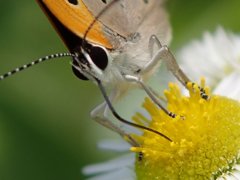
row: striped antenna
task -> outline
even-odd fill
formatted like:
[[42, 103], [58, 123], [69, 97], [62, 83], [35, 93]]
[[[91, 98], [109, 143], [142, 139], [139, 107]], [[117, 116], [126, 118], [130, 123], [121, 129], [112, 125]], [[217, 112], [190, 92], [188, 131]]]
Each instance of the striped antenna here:
[[16, 73], [20, 72], [33, 66], [40, 63], [44, 62], [48, 60], [53, 60], [57, 58], [68, 57], [74, 57], [77, 55], [70, 53], [58, 53], [50, 55], [49, 55], [42, 58], [40, 58], [36, 60], [24, 65], [14, 69], [0, 76], [0, 81], [5, 79], [6, 78], [15, 74]]

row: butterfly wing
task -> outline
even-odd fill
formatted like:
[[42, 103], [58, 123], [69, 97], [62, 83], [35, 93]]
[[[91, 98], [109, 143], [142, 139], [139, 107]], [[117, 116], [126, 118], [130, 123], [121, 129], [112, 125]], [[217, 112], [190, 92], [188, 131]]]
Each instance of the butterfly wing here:
[[[72, 1], [68, 0], [37, 0], [37, 1], [44, 9], [48, 17], [51, 16], [59, 21], [63, 26], [76, 35], [80, 38], [82, 38], [92, 22], [93, 22], [95, 18], [92, 13], [88, 10], [86, 6], [82, 0], [76, 0], [77, 3], [72, 3]], [[96, 22], [92, 27], [87, 36], [87, 40], [90, 42], [98, 44], [110, 49], [113, 47], [112, 46], [105, 34], [103, 33], [104, 29], [103, 24], [102, 24], [98, 21], [96, 21]], [[55, 22], [51, 22], [55, 25], [56, 27]], [[50, 19], [52, 21], [53, 21], [51, 17]], [[59, 31], [58, 27], [57, 30]]]
[[[164, 10], [163, 5], [165, 1], [163, 0], [119, 0], [109, 8], [100, 16], [98, 20], [103, 24], [108, 31], [107, 37], [113, 45], [118, 44], [119, 38], [115, 35], [118, 35], [123, 38], [119, 40], [128, 40], [132, 38], [128, 38], [136, 33], [138, 33], [142, 36], [148, 36], [146, 37], [141, 37], [141, 42], [145, 38], [147, 42], [150, 36], [154, 34], [158, 36], [162, 43], [166, 44], [170, 41], [171, 31], [170, 25], [168, 19], [167, 14]], [[82, 0], [90, 12], [95, 16], [96, 16], [100, 13], [102, 9], [108, 5], [111, 0]]]
[[[151, 11], [154, 6], [158, 6], [161, 4], [162, 0], [151, 0], [148, 2], [143, 1], [145, 0], [118, 0], [115, 4], [108, 9], [103, 15], [99, 17], [99, 21], [100, 21], [114, 32], [115, 32], [124, 37], [128, 37], [130, 34], [135, 33], [137, 29], [143, 21], [146, 15], [147, 14]], [[110, 1], [94, 0], [83, 0], [90, 12], [95, 16], [97, 16], [101, 11]]]
[[[118, 0], [102, 14], [92, 27], [87, 36], [87, 40], [93, 43], [98, 44], [110, 49], [115, 49], [124, 39], [128, 39], [129, 36], [137, 31], [141, 25], [145, 20], [146, 16], [151, 13], [154, 8], [161, 6], [163, 0], [150, 0], [147, 2], [143, 0]], [[96, 0], [77, 0], [73, 1], [67, 0], [37, 0], [40, 4], [44, 5], [53, 16], [65, 27], [80, 38], [82, 38], [92, 22], [93, 22], [96, 16], [107, 6], [110, 1]], [[159, 16], [156, 16], [158, 21], [154, 26], [160, 26], [162, 23], [161, 28], [154, 28], [162, 31], [169, 28], [169, 24], [164, 24], [160, 21], [166, 17], [162, 16], [161, 9], [159, 9]]]

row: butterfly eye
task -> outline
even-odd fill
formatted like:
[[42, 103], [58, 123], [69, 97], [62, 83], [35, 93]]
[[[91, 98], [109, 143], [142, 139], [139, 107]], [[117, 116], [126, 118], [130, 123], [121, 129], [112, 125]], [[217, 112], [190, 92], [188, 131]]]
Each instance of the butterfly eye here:
[[108, 57], [107, 53], [105, 49], [99, 46], [92, 46], [89, 50], [88, 52], [91, 58], [91, 59], [94, 63], [99, 69], [103, 70], [107, 67], [108, 63]]
[[68, 2], [74, 5], [78, 5], [78, 0], [68, 0]]

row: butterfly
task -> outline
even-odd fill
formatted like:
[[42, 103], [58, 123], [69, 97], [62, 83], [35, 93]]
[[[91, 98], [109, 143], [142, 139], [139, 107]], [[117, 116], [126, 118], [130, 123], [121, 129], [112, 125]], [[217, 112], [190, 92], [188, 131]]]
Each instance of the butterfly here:
[[[149, 96], [154, 102], [170, 116], [174, 118], [175, 114], [171, 113], [163, 107], [153, 92], [145, 83], [158, 69], [162, 61], [166, 62], [168, 68], [184, 86], [190, 81], [177, 64], [173, 55], [167, 47], [171, 38], [171, 30], [167, 14], [164, 9], [162, 0], [78, 0], [36, 0], [47, 16], [51, 23], [58, 33], [68, 49], [70, 53], [62, 53], [44, 57], [0, 76], [0, 81], [11, 75], [38, 63], [55, 58], [70, 56], [72, 59], [71, 63], [74, 74], [81, 80], [92, 80], [99, 88], [104, 98], [104, 102], [95, 108], [91, 113], [91, 117], [104, 126], [116, 132], [122, 136], [129, 138], [130, 143], [136, 145], [136, 142], [125, 131], [114, 124], [107, 116], [110, 110], [115, 117], [123, 123], [148, 130], [158, 134], [168, 140], [171, 140], [163, 134], [152, 129], [131, 122], [124, 119], [117, 113], [112, 104], [124, 95], [133, 87], [141, 87]], [[105, 88], [111, 88], [111, 94], [107, 95]]]

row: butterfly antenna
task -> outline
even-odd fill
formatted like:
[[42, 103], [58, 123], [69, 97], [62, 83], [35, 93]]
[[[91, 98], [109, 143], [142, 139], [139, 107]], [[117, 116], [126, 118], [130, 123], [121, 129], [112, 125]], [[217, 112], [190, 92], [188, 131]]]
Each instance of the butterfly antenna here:
[[74, 57], [77, 55], [70, 53], [57, 53], [55, 54], [49, 55], [42, 58], [40, 58], [36, 60], [24, 65], [14, 69], [0, 76], [0, 81], [6, 79], [6, 78], [11, 76], [15, 74], [31, 67], [37, 64], [44, 62], [48, 60], [53, 60], [58, 58], [69, 57]]
[[91, 23], [88, 27], [88, 28], [85, 33], [83, 37], [83, 43], [86, 42], [86, 38], [89, 32], [92, 28], [93, 26], [96, 22], [108, 9], [109, 8], [115, 4], [115, 3], [119, 1], [120, 0], [114, 0], [112, 1], [103, 8]]

